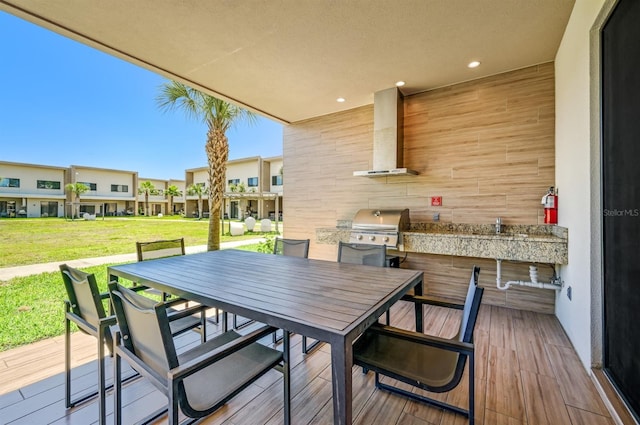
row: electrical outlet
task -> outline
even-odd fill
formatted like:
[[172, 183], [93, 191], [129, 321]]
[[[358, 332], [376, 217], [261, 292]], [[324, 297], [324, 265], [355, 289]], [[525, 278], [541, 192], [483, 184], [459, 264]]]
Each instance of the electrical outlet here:
[[572, 300], [572, 288], [573, 287], [569, 286], [567, 288], [567, 296], [569, 300]]
[[439, 220], [439, 213], [434, 213], [433, 216], [433, 220], [434, 222], [438, 222]]

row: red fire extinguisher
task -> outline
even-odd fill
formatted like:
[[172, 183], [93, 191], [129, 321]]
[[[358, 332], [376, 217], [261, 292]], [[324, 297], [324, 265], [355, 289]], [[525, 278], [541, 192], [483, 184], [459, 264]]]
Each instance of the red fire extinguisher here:
[[543, 196], [541, 202], [544, 207], [544, 224], [557, 224], [558, 216], [558, 197], [557, 193], [554, 189], [554, 187], [549, 187], [547, 194]]

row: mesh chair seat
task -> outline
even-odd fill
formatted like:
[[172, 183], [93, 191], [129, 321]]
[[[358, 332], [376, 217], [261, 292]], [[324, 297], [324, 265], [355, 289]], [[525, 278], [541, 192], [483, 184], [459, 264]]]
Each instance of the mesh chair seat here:
[[[402, 298], [421, 305], [433, 304], [462, 310], [462, 318], [458, 334], [454, 338], [448, 339], [431, 336], [425, 334], [378, 324], [372, 325], [354, 345], [353, 352], [354, 364], [361, 366], [366, 370], [374, 370], [376, 387], [454, 412], [468, 417], [470, 425], [474, 424], [474, 356], [473, 333], [484, 289], [478, 287], [479, 268], [474, 265], [464, 305], [450, 304], [431, 300], [427, 297], [419, 296], [407, 296]], [[461, 382], [467, 358], [469, 362], [469, 405], [468, 410], [392, 385], [380, 383], [379, 376], [381, 374], [421, 389], [438, 393], [450, 391]]]
[[[266, 369], [270, 369], [279, 363], [283, 353], [260, 344], [252, 344], [240, 350], [233, 355], [222, 359], [203, 369], [201, 373], [192, 375], [184, 380], [184, 388], [188, 405], [193, 411], [203, 411], [228, 399], [230, 394], [234, 394], [242, 390], [246, 382]], [[241, 335], [231, 330], [178, 356], [178, 363], [184, 364], [223, 345], [238, 339]], [[222, 385], [210, 385], [213, 381]]]
[[109, 287], [121, 335], [116, 333], [115, 341], [114, 404], [115, 424], [122, 423], [122, 388], [119, 376], [122, 358], [149, 380], [156, 388], [168, 397], [168, 408], [151, 414], [143, 422], [151, 421], [168, 410], [168, 424], [177, 424], [179, 406], [183, 413], [191, 418], [202, 418], [212, 413], [241, 391], [274, 367], [282, 371], [284, 375], [284, 421], [287, 425], [290, 420], [290, 390], [288, 352], [289, 334], [285, 333], [284, 353], [256, 342], [276, 329], [268, 326], [243, 336], [234, 331], [226, 332], [179, 355], [170, 334], [165, 305], [141, 296], [115, 282], [110, 282]]
[[358, 361], [369, 365], [372, 370], [383, 369], [392, 375], [401, 376], [412, 381], [421, 383], [433, 389], [445, 387], [454, 377], [459, 355], [455, 352], [446, 351], [429, 346], [419, 345], [414, 342], [379, 334], [369, 333], [360, 338], [354, 345], [354, 350], [357, 354]]

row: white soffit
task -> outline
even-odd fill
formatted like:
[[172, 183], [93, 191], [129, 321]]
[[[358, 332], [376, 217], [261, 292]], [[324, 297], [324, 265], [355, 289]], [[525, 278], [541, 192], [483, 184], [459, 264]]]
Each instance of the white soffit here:
[[[179, 79], [205, 91], [247, 107], [282, 122], [294, 122], [372, 103], [374, 92], [393, 86], [399, 79], [407, 83], [400, 91], [407, 95], [553, 60], [573, 6], [574, 0], [375, 0], [322, 1], [318, 0], [177, 1], [173, 0], [99, 1], [80, 0], [0, 0], [0, 9], [171, 78]], [[466, 65], [473, 60], [481, 61], [481, 67], [469, 69]], [[339, 96], [347, 100], [342, 103], [335, 102]]]

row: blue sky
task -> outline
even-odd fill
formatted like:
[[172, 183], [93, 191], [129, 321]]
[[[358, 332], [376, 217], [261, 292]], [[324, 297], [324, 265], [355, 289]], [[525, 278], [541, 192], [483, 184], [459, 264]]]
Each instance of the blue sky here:
[[[206, 166], [207, 162], [204, 147], [206, 139], [206, 124], [186, 118], [182, 111], [164, 112], [158, 109], [155, 98], [165, 78], [151, 72], [61, 36], [0, 11], [0, 78], [3, 88], [0, 97], [0, 160], [60, 166], [80, 165], [137, 171], [141, 177], [184, 179], [184, 169]], [[261, 117], [255, 125], [241, 124], [228, 132], [231, 159], [258, 155], [268, 157], [282, 154], [282, 125]]]

